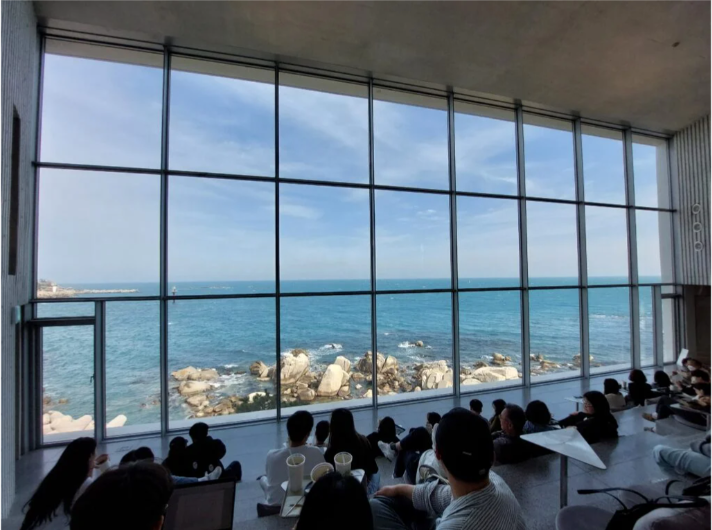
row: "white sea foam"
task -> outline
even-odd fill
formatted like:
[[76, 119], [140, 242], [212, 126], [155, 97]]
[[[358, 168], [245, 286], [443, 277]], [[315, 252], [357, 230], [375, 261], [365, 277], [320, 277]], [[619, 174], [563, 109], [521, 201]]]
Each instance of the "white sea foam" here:
[[412, 348], [416, 347], [416, 345], [407, 341], [406, 341], [398, 344], [398, 347], [401, 348], [407, 349], [408, 348]]
[[388, 336], [391, 334], [388, 332], [384, 332], [385, 337], [386, 336]]
[[327, 344], [320, 347], [319, 350], [322, 351], [328, 350], [329, 351], [339, 351], [343, 349], [343, 345], [335, 343], [330, 343], [332, 344]]
[[240, 366], [237, 364], [226, 364], [222, 366], [227, 369], [237, 368]]

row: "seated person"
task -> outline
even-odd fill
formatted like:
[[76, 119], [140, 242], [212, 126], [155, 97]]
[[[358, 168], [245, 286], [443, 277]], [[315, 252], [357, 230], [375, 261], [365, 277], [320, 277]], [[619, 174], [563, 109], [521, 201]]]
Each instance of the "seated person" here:
[[436, 432], [436, 455], [440, 466], [446, 470], [449, 478], [449, 485], [436, 478], [417, 486], [402, 484], [382, 488], [370, 502], [376, 529], [409, 530], [412, 523], [428, 518], [434, 523], [434, 519], [441, 518], [437, 527], [449, 530], [524, 530], [526, 526], [519, 503], [505, 482], [490, 469], [493, 463], [494, 447], [487, 421], [463, 408], [456, 408], [444, 415]]
[[209, 426], [201, 421], [190, 427], [189, 435], [193, 443], [188, 446], [183, 454], [185, 458], [185, 468], [187, 475], [197, 478], [201, 478], [208, 473], [212, 473], [217, 466], [223, 468], [223, 476], [228, 476], [237, 481], [241, 480], [241, 466], [239, 462], [233, 461], [226, 469], [221, 460], [226, 455], [226, 448], [222, 441], [213, 439], [208, 433]]
[[226, 468], [222, 461], [226, 454], [226, 446], [221, 440], [217, 439], [212, 441], [211, 447], [212, 457], [212, 463], [209, 464], [209, 473], [221, 467], [222, 471], [222, 478], [228, 478], [237, 482], [241, 481], [242, 473], [241, 465], [239, 461], [232, 461]]
[[406, 482], [413, 484], [415, 481], [418, 463], [423, 452], [432, 449], [432, 426], [437, 424], [440, 420], [440, 415], [434, 412], [431, 412], [426, 415], [426, 425], [422, 427], [411, 428], [409, 433], [400, 442], [392, 443], [389, 445], [382, 442], [378, 444], [384, 456], [391, 461], [395, 459], [393, 478], [400, 478], [405, 476]]
[[[287, 458], [295, 452], [305, 456], [304, 472], [306, 477], [317, 464], [324, 462], [324, 456], [319, 448], [306, 444], [311, 433], [314, 423], [312, 415], [308, 412], [302, 410], [294, 413], [287, 421], [288, 443], [286, 447], [269, 451], [266, 458], [266, 475], [260, 477], [259, 482], [265, 494], [264, 504], [277, 507], [276, 514], [285, 494], [280, 485], [288, 479], [288, 473]], [[258, 514], [262, 515], [262, 505], [258, 504]]]
[[678, 390], [685, 394], [693, 397], [696, 395], [694, 389], [691, 387], [696, 383], [710, 383], [710, 377], [709, 373], [699, 369], [691, 372], [689, 382], [685, 381], [677, 381], [675, 384]]
[[672, 382], [669, 377], [667, 373], [661, 370], [657, 370], [654, 375], [654, 381], [652, 387], [654, 393], [661, 395], [668, 395], [670, 392], [670, 387], [672, 386]]
[[426, 422], [425, 427], [428, 431], [428, 432], [432, 434], [434, 426], [440, 422], [441, 418], [440, 414], [436, 412], [429, 412], [426, 416]]
[[608, 378], [604, 380], [604, 394], [609, 403], [610, 408], [613, 410], [624, 410], [627, 406], [626, 399], [620, 392], [620, 384], [614, 379]]
[[678, 475], [682, 476], [693, 475], [697, 477], [709, 477], [711, 472], [710, 449], [710, 434], [707, 434], [705, 438], [699, 442], [695, 442], [691, 444], [691, 449], [687, 450], [674, 448], [662, 445], [655, 446], [653, 450], [653, 456], [656, 462], [661, 469], [672, 475]]
[[108, 471], [91, 484], [74, 505], [71, 512], [70, 530], [95, 530], [100, 528], [104, 530], [157, 530], [162, 528], [165, 511], [173, 490], [173, 485], [170, 476], [165, 468], [157, 464], [144, 461], [119, 467]]
[[[152, 463], [156, 460], [154, 454], [150, 448], [143, 446], [135, 450], [130, 451], [124, 455], [120, 461], [119, 466], [131, 465], [137, 462], [147, 462]], [[213, 480], [217, 480], [222, 474], [222, 467], [216, 467], [212, 472], [206, 473], [204, 477], [199, 478], [174, 475], [170, 475], [175, 485]]]
[[596, 391], [589, 391], [583, 395], [584, 407], [583, 412], [575, 412], [563, 420], [559, 421], [559, 425], [563, 428], [577, 428], [582, 437], [590, 444], [596, 443], [602, 440], [618, 437], [618, 425], [616, 420], [611, 413], [609, 404], [603, 393]]
[[179, 436], [172, 439], [169, 445], [169, 449], [168, 456], [163, 460], [162, 465], [168, 469], [172, 475], [187, 477], [192, 474], [192, 466], [187, 460], [186, 453], [187, 441], [183, 436]]
[[526, 420], [523, 431], [524, 434], [529, 434], [560, 429], [560, 428], [552, 416], [546, 404], [542, 401], [538, 400], [534, 400], [528, 404], [525, 412]]
[[500, 416], [502, 428], [501, 432], [492, 434], [496, 464], [504, 464], [517, 463], [526, 460], [532, 456], [532, 449], [531, 444], [520, 438], [526, 422], [526, 416], [524, 410], [517, 405], [511, 403], [506, 405]]
[[647, 382], [647, 378], [641, 369], [633, 369], [629, 374], [628, 394], [625, 399], [627, 403], [631, 403], [636, 406], [643, 406], [646, 399], [657, 396], [652, 394], [652, 387]]
[[332, 472], [320, 478], [309, 491], [305, 498], [295, 530], [332, 530], [336, 528], [346, 530], [374, 530], [374, 523], [367, 495], [362, 485], [353, 477], [343, 477], [340, 473]]
[[388, 445], [398, 443], [400, 441], [396, 433], [396, 424], [392, 417], [387, 416], [379, 421], [378, 430], [367, 436], [374, 458], [385, 456], [379, 447], [379, 443], [387, 444]]
[[329, 421], [323, 420], [317, 423], [315, 430], [315, 441], [314, 446], [320, 449], [324, 453], [327, 447], [327, 441], [329, 434], [330, 427], [329, 426]]
[[369, 494], [373, 493], [377, 490], [380, 483], [379, 469], [367, 438], [356, 431], [352, 413], [347, 409], [340, 408], [333, 411], [331, 416], [330, 427], [329, 445], [324, 455], [324, 460], [334, 466], [334, 457], [341, 452], [347, 452], [352, 455], [351, 469], [363, 469], [366, 475], [367, 483], [367, 490]]
[[502, 399], [497, 399], [492, 402], [492, 407], [494, 411], [494, 415], [489, 419], [490, 431], [493, 433], [501, 431], [500, 415], [506, 406], [506, 402]]
[[[644, 413], [643, 418], [649, 421], [654, 422], [659, 419], [665, 419], [674, 414], [683, 418], [687, 421], [700, 425], [706, 425], [707, 421], [705, 415], [694, 412], [696, 410], [710, 412], [710, 383], [696, 383], [691, 386], [696, 391], [696, 398], [690, 401], [679, 398], [664, 396], [659, 400], [656, 406], [656, 414]], [[691, 410], [673, 408], [672, 406], [676, 403]]]
[[470, 406], [470, 411], [478, 415], [482, 414], [483, 407], [483, 403], [478, 399], [472, 399], [469, 404]]

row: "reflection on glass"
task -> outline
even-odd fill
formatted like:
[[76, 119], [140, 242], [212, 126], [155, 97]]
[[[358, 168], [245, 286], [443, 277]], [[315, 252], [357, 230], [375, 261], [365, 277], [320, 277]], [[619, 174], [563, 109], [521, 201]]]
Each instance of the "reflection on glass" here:
[[618, 204], [625, 204], [624, 156], [623, 133], [620, 131], [587, 125], [582, 125], [583, 169], [585, 201]]
[[576, 207], [572, 205], [532, 201], [527, 201], [527, 234], [529, 282], [531, 286], [543, 286], [574, 285], [578, 283], [578, 261], [576, 215]]
[[460, 288], [519, 286], [519, 247], [518, 204], [516, 200], [458, 197], [457, 201], [459, 284]]
[[170, 169], [264, 176], [274, 176], [275, 148], [275, 92], [273, 71], [215, 62], [178, 57], [172, 59], [170, 102], [169, 163]]
[[110, 47], [98, 46], [49, 39], [43, 65], [41, 155], [42, 161], [113, 166], [156, 168], [160, 167], [163, 74], [163, 55]]
[[62, 302], [60, 303], [40, 303], [36, 305], [37, 318], [77, 317], [93, 317], [95, 313], [95, 302]]
[[573, 289], [559, 289], [555, 290], [537, 290], [529, 292], [530, 318], [530, 352], [532, 377], [554, 376], [554, 378], [580, 375], [581, 362], [580, 349], [580, 327], [578, 290]]
[[621, 208], [611, 208], [586, 206], [585, 210], [588, 283], [592, 285], [599, 284], [628, 284], [628, 254], [626, 210]]
[[[471, 387], [484, 383], [502, 383], [506, 381], [517, 384], [521, 383], [521, 338], [520, 293], [515, 291], [459, 293], [459, 324], [460, 376], [462, 387]], [[478, 390], [475, 386], [464, 390]]]
[[444, 98], [430, 97], [412, 93], [376, 88], [374, 95], [374, 140], [375, 182], [379, 184], [425, 188], [449, 189], [447, 102]]
[[653, 306], [652, 287], [639, 287], [639, 317], [641, 366], [651, 366], [655, 364], [654, 343]]
[[673, 279], [672, 272], [672, 257], [671, 214], [667, 212], [644, 211], [638, 210], [636, 214], [638, 273], [640, 283], [671, 283]]
[[168, 294], [189, 295], [275, 292], [275, 229], [275, 185], [269, 183], [171, 176], [169, 186], [168, 231]]
[[160, 177], [156, 175], [124, 174], [46, 169], [42, 169], [40, 176], [40, 194], [38, 252], [38, 298], [86, 296], [145, 296], [158, 294], [159, 267]]
[[629, 288], [597, 288], [588, 290], [589, 320], [589, 346], [592, 372], [606, 371], [612, 367], [619, 368], [626, 368], [630, 367], [631, 358], [630, 353], [630, 315]]
[[[417, 294], [377, 295], [377, 308], [378, 350], [382, 355], [377, 361], [384, 366], [380, 369], [378, 381], [379, 402], [383, 403], [399, 399], [395, 395], [421, 391], [436, 395], [451, 395], [453, 386], [452, 353], [452, 320], [451, 297], [450, 293], [425, 293]], [[425, 396], [419, 393], [419, 397]]]
[[530, 197], [542, 197], [575, 200], [575, 190], [573, 138], [572, 122], [524, 113], [525, 167], [526, 181], [526, 194]]
[[514, 111], [455, 101], [455, 146], [457, 185], [458, 191], [516, 195], [518, 190], [517, 181], [517, 158], [515, 115]]
[[94, 326], [72, 326], [70, 327], [47, 327], [42, 329], [42, 392], [43, 414], [43, 442], [48, 443], [69, 440], [83, 436], [94, 437]]
[[314, 297], [281, 298], [281, 305], [282, 389], [282, 407], [292, 407], [323, 403], [335, 403], [334, 407], [369, 404], [372, 393], [371, 320], [370, 296], [314, 296]]
[[160, 431], [160, 338], [159, 303], [154, 301], [146, 302], [110, 302], [106, 304], [106, 358], [105, 362], [106, 376], [106, 404], [107, 436], [115, 436], [154, 431]]
[[279, 102], [280, 116], [280, 177], [301, 179], [367, 183], [369, 179], [368, 86], [334, 81], [316, 77], [280, 73]]
[[640, 206], [670, 208], [667, 143], [666, 139], [637, 135], [633, 135], [633, 163], [635, 194], [635, 205]]
[[369, 198], [368, 190], [282, 184], [280, 188], [280, 268], [281, 288], [283, 292], [370, 290], [370, 237]]
[[182, 300], [168, 304], [168, 391], [171, 428], [188, 427], [198, 417], [211, 424], [223, 422], [218, 418], [224, 417], [225, 422], [241, 419], [269, 418], [274, 417], [276, 387], [272, 378], [276, 360], [275, 300], [270, 298], [220, 299]]
[[447, 288], [451, 286], [450, 275], [450, 244], [449, 199], [445, 195], [384, 191], [378, 190], [376, 194], [376, 252], [377, 288], [381, 290], [397, 290]]

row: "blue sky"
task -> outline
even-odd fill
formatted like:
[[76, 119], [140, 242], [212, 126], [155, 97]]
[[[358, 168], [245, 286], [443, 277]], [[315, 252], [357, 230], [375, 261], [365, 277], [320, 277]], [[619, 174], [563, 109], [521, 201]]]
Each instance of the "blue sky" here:
[[[157, 281], [159, 272], [159, 176], [43, 170], [41, 179], [39, 275], [60, 282], [124, 282]], [[46, 60], [42, 129], [42, 161], [155, 168], [160, 166], [162, 72], [155, 68], [48, 55]], [[169, 281], [274, 280], [274, 183], [172, 177], [169, 187]], [[169, 165], [172, 169], [270, 176], [275, 174], [275, 87], [263, 82], [176, 71], [172, 75]], [[282, 184], [280, 192], [281, 268], [283, 279], [369, 278], [369, 192], [358, 189]], [[283, 177], [368, 183], [368, 109], [365, 87], [353, 85], [332, 86], [351, 95], [280, 86], [280, 173]], [[383, 91], [374, 105], [375, 174], [377, 183], [440, 189], [448, 187], [447, 113], [438, 99], [423, 100], [423, 106], [396, 103], [397, 93]], [[376, 200], [378, 278], [441, 278], [450, 275], [449, 201], [446, 195], [377, 191]], [[507, 111], [492, 115], [473, 105], [458, 103], [456, 118], [456, 171], [459, 190], [504, 194], [516, 193], [516, 152], [514, 123]], [[462, 198], [458, 200], [459, 277], [516, 277], [519, 273], [517, 201], [504, 199]], [[569, 122], [532, 120], [525, 121], [526, 187], [531, 196], [574, 199], [573, 140]], [[528, 201], [529, 270], [531, 276], [569, 276], [577, 274], [575, 206]], [[624, 203], [622, 141], [586, 128], [583, 139], [585, 190], [589, 201]], [[586, 213], [590, 275], [626, 276], [625, 210], [588, 207]], [[637, 204], [657, 206], [656, 147], [637, 143], [634, 148]], [[645, 215], [645, 226], [638, 228], [640, 275], [658, 275], [660, 269], [655, 214]], [[288, 84], [310, 86], [310, 78], [284, 77]]]

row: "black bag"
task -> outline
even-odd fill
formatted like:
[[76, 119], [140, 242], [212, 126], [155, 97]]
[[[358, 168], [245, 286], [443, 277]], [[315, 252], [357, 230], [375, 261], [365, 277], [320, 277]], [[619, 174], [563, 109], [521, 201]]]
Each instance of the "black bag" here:
[[[688, 486], [684, 487], [681, 494], [684, 496], [707, 497], [711, 495], [710, 477], [703, 477], [696, 480]], [[668, 495], [670, 491], [670, 487], [674, 484], [683, 481], [677, 480], [671, 480], [666, 484], [665, 494]]]
[[[623, 488], [605, 488], [607, 489], [585, 490], [578, 490], [579, 494], [584, 495], [598, 493], [604, 493], [609, 495], [621, 504], [622, 508], [616, 511], [611, 519], [606, 526], [606, 530], [632, 530], [639, 519], [651, 512], [659, 508], [674, 508], [678, 509], [699, 508], [709, 506], [708, 500], [693, 496], [666, 496], [655, 499], [649, 499], [635, 490]], [[626, 491], [634, 494], [642, 498], [644, 502], [633, 506], [629, 508], [618, 498], [610, 493], [613, 491]], [[672, 500], [689, 501], [685, 502], [673, 503]], [[669, 502], [659, 502], [666, 499]]]

